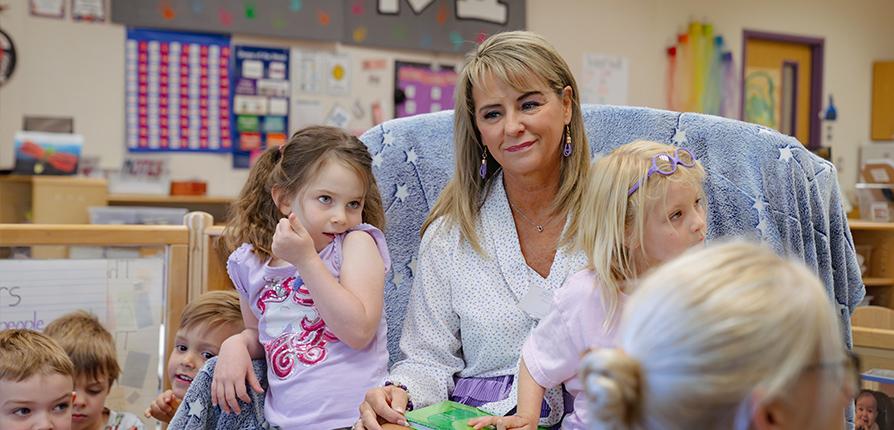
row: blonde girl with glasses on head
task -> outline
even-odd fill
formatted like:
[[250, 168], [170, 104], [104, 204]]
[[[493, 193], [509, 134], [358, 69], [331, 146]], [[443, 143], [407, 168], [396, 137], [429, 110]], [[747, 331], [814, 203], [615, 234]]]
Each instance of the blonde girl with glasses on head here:
[[581, 393], [582, 386], [577, 376], [581, 357], [589, 348], [611, 346], [621, 307], [631, 290], [633, 281], [658, 265], [703, 242], [706, 234], [706, 222], [702, 183], [705, 174], [701, 165], [687, 149], [650, 141], [637, 141], [619, 147], [593, 165], [581, 208], [578, 245], [588, 256], [587, 268], [569, 277], [562, 288], [553, 296], [550, 313], [539, 323], [523, 346], [519, 372], [518, 405], [515, 416], [491, 417], [470, 421], [476, 430], [492, 424], [499, 429], [536, 429], [545, 390], [562, 384], [574, 398], [574, 412], [562, 421], [562, 429], [583, 429], [586, 406]]
[[859, 390], [858, 362], [845, 349], [834, 308], [820, 281], [802, 264], [781, 258], [766, 248], [741, 242], [702, 248], [662, 266], [643, 281], [625, 305], [616, 348], [594, 350], [585, 357], [581, 373], [592, 419], [591, 429], [685, 430], [694, 429], [764, 430], [769, 429], [842, 429], [845, 409]]

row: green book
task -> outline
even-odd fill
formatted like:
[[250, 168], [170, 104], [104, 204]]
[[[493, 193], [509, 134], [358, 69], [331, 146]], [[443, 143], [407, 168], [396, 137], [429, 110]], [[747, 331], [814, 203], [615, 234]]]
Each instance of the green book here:
[[413, 429], [424, 430], [472, 430], [472, 428], [466, 424], [469, 419], [480, 417], [490, 416], [492, 415], [478, 409], [464, 404], [451, 401], [444, 401], [422, 408], [407, 412], [406, 417]]

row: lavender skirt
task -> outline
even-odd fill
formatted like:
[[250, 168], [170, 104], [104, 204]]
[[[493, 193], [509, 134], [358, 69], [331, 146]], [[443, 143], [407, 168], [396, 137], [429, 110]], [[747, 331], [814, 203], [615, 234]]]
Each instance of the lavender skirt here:
[[[476, 378], [457, 378], [455, 382], [455, 387], [449, 399], [457, 402], [476, 407], [489, 403], [505, 399], [509, 396], [514, 378], [514, 375], [505, 375], [503, 376]], [[563, 387], [564, 407], [566, 415], [573, 412], [573, 398]], [[551, 410], [545, 400], [541, 407], [541, 417], [547, 417]], [[515, 408], [508, 413], [510, 415], [515, 413]], [[553, 427], [556, 429], [560, 428], [560, 423]]]

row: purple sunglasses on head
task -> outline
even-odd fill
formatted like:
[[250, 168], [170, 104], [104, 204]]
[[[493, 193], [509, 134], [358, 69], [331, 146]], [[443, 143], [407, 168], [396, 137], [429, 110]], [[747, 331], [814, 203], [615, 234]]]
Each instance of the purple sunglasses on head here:
[[[678, 164], [688, 168], [693, 167], [697, 159], [691, 152], [683, 148], [678, 148], [671, 154], [663, 153], [655, 155], [652, 159], [651, 166], [648, 170], [644, 178], [639, 180], [628, 190], [628, 198], [641, 187], [643, 180], [655, 173], [659, 173], [663, 175], [672, 175], [676, 170]], [[658, 166], [659, 159], [666, 163], [663, 168]]]

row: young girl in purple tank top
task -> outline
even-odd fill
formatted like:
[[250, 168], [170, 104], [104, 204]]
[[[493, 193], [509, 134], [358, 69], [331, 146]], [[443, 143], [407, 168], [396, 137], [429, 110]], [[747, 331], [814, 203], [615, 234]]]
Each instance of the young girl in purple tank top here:
[[225, 237], [233, 250], [227, 262], [228, 273], [241, 296], [241, 307], [246, 329], [223, 343], [212, 383], [212, 401], [226, 412], [239, 411], [238, 399], [249, 402], [245, 382], [258, 392], [263, 390], [253, 374], [250, 359], [266, 357], [269, 386], [265, 397], [264, 416], [270, 424], [281, 428], [326, 429], [349, 427], [356, 420], [356, 408], [367, 390], [384, 383], [388, 361], [383, 304], [384, 277], [391, 263], [382, 232], [384, 214], [378, 189], [371, 169], [371, 157], [365, 146], [356, 138], [334, 127], [310, 127], [297, 132], [285, 146], [266, 150], [253, 167], [238, 200], [234, 204]]

